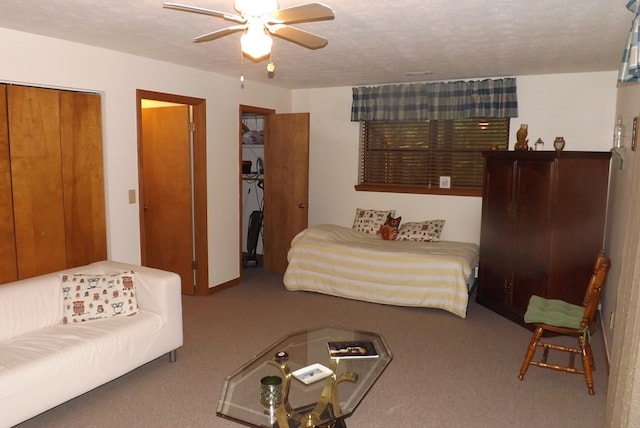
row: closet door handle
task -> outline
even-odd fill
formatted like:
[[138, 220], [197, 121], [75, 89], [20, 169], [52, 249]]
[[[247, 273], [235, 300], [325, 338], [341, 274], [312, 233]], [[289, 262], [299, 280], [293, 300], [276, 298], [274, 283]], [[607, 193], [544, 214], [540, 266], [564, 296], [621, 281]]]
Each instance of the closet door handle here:
[[306, 205], [303, 203], [301, 203], [297, 206], [302, 209], [306, 208]]

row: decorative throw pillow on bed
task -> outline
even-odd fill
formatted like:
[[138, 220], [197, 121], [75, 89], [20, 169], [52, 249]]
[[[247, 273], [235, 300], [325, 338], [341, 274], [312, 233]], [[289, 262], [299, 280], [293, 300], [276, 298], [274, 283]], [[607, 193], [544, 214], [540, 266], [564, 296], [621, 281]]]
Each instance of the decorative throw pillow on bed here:
[[445, 220], [439, 219], [437, 220], [432, 220], [421, 222], [411, 222], [403, 223], [398, 232], [396, 240], [427, 241], [425, 242], [437, 241], [440, 239], [440, 235], [445, 223]]
[[61, 283], [63, 299], [63, 324], [76, 323], [108, 318], [118, 316], [132, 315], [138, 312], [138, 308], [136, 296], [136, 277], [133, 271], [112, 274], [83, 274], [61, 275]]
[[395, 240], [397, 236], [400, 224], [402, 217], [395, 218], [389, 213], [385, 222], [381, 227], [379, 233], [384, 240]]
[[379, 234], [381, 226], [384, 224], [389, 214], [395, 215], [395, 210], [378, 210], [357, 208], [355, 217], [352, 229], [371, 234]]

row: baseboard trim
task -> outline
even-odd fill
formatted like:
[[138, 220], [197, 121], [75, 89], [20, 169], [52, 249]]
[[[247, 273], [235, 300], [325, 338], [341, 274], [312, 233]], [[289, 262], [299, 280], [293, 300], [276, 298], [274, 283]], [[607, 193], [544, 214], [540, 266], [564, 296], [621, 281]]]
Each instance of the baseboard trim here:
[[231, 280], [212, 287], [209, 287], [209, 295], [213, 294], [217, 292], [222, 291], [226, 289], [239, 284], [241, 280], [240, 278], [236, 278]]
[[599, 318], [601, 326], [601, 333], [603, 345], [604, 352], [604, 356], [608, 375], [610, 374], [610, 354], [608, 345], [605, 333], [605, 329], [604, 320], [600, 309], [599, 312]]

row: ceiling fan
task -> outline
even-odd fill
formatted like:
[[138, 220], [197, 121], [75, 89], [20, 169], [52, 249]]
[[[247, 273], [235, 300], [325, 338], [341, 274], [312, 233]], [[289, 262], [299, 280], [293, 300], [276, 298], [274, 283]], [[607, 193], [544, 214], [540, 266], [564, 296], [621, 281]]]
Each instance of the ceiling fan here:
[[291, 26], [289, 24], [328, 20], [334, 19], [335, 15], [331, 8], [320, 3], [310, 3], [279, 9], [277, 0], [235, 0], [234, 8], [237, 13], [227, 13], [200, 7], [168, 2], [162, 4], [164, 8], [207, 15], [221, 18], [238, 24], [193, 38], [196, 43], [211, 41], [238, 32], [244, 32], [241, 41], [242, 51], [254, 59], [260, 59], [270, 54], [272, 43], [271, 34], [310, 49], [317, 49], [325, 47], [329, 41], [325, 38], [317, 35]]

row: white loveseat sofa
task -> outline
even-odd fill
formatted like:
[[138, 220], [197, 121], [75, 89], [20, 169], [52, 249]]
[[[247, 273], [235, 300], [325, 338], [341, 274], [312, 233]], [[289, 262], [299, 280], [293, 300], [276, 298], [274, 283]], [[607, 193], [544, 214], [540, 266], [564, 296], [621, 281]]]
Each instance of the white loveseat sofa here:
[[[0, 427], [12, 426], [105, 383], [167, 353], [171, 361], [175, 361], [176, 351], [183, 343], [181, 286], [178, 274], [150, 268], [109, 261], [102, 261], [85, 266], [0, 285]], [[126, 284], [126, 305], [136, 314], [130, 315], [110, 313], [106, 318], [82, 315], [82, 296], [104, 304], [96, 305], [88, 300], [83, 304], [96, 310], [85, 313], [100, 314], [121, 311], [121, 304], [112, 303], [114, 308], [104, 308], [118, 299], [100, 301], [102, 294], [122, 297], [122, 291], [107, 289], [107, 283], [125, 272], [129, 274], [127, 281], [133, 279], [132, 284]], [[83, 289], [85, 282], [96, 281], [101, 275], [104, 279], [103, 286], [96, 282]], [[71, 287], [65, 287], [62, 280], [75, 281]], [[62, 322], [69, 307], [74, 313], [66, 315], [67, 323]]]

